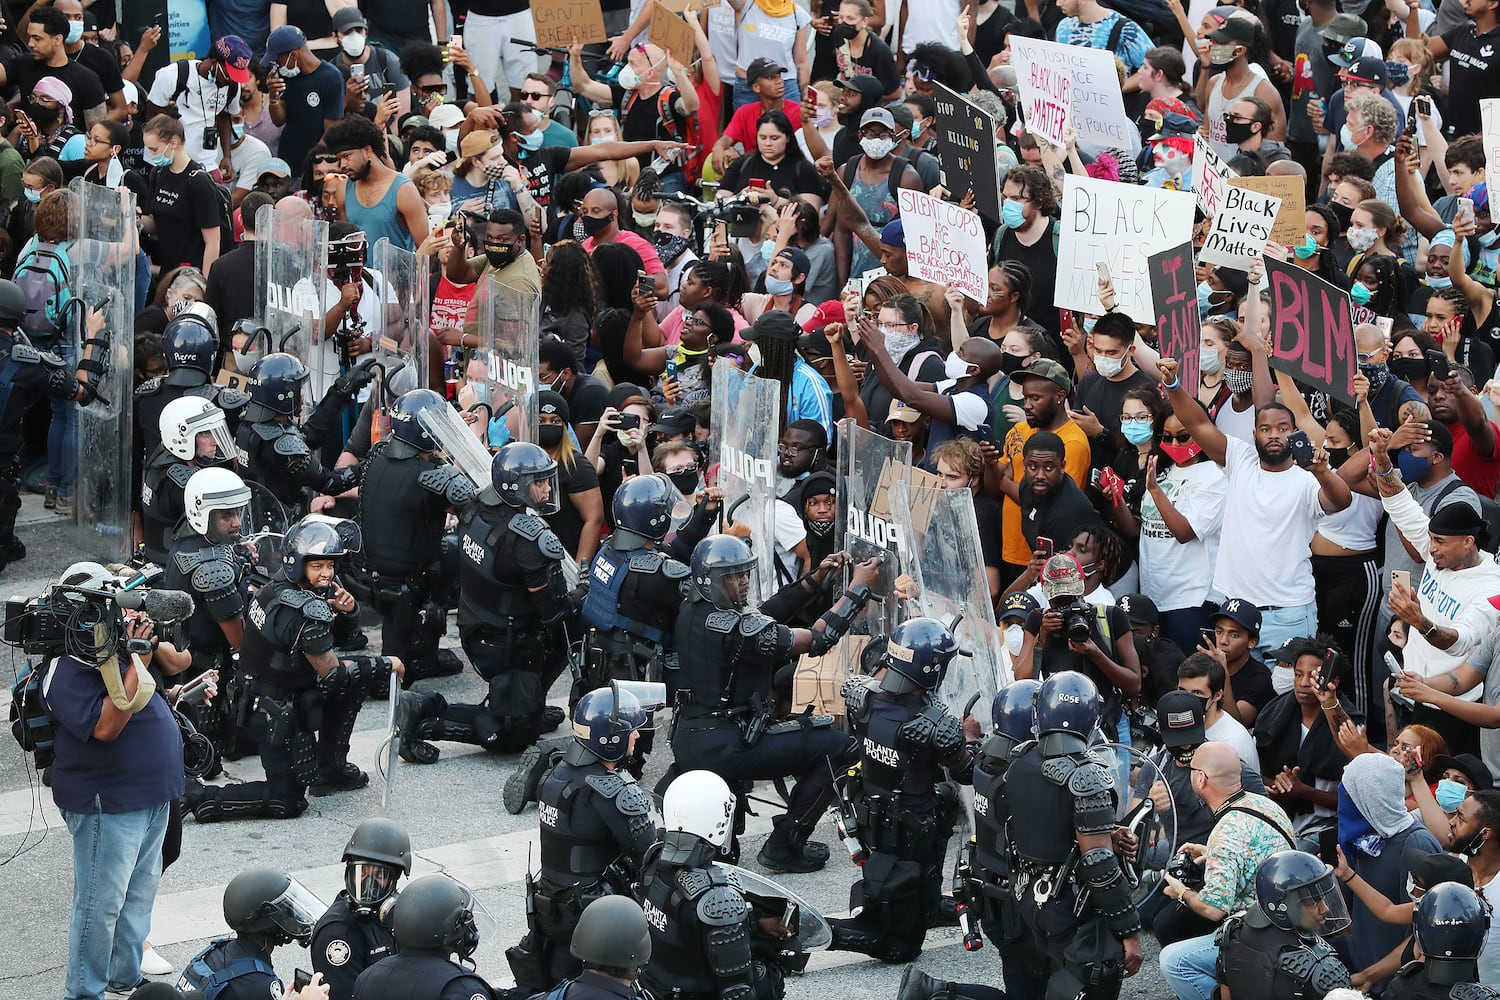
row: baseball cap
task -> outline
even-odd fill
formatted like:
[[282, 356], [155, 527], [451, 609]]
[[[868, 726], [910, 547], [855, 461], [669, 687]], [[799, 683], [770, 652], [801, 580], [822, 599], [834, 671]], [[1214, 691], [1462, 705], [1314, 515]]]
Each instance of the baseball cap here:
[[1059, 553], [1050, 557], [1044, 566], [1041, 578], [1041, 586], [1044, 596], [1049, 602], [1058, 597], [1080, 597], [1085, 591], [1085, 577], [1077, 558], [1069, 553]]
[[780, 77], [785, 75], [785, 69], [771, 58], [759, 57], [752, 61], [746, 71], [746, 84], [750, 85], [765, 77]]
[[300, 49], [306, 45], [306, 38], [303, 32], [294, 25], [285, 25], [270, 33], [266, 43], [266, 57], [271, 60], [293, 51]]
[[466, 119], [462, 109], [450, 104], [442, 104], [429, 113], [428, 118], [429, 123], [432, 127], [442, 130], [453, 128], [461, 124]]
[[1042, 358], [1021, 369], [1015, 376], [1023, 381], [1028, 377], [1039, 377], [1047, 380], [1065, 391], [1070, 391], [1072, 387], [1072, 382], [1066, 371], [1060, 363], [1050, 359]]
[[[804, 329], [811, 331], [816, 331], [820, 330], [829, 323], [846, 323], [846, 316], [843, 303], [836, 299], [831, 299], [818, 306], [807, 322], [803, 324]], [[827, 342], [820, 334], [819, 338], [826, 346]]]
[[1228, 618], [1249, 630], [1253, 636], [1258, 637], [1261, 629], [1262, 619], [1261, 613], [1257, 606], [1251, 604], [1246, 600], [1238, 598], [1230, 598], [1223, 603], [1214, 618]]
[[904, 224], [899, 217], [885, 224], [880, 231], [880, 242], [884, 245], [904, 250], [906, 245], [904, 238]]
[[1160, 621], [1158, 608], [1150, 598], [1142, 594], [1136, 593], [1124, 595], [1118, 599], [1117, 604], [1132, 624], [1158, 625]]
[[462, 159], [468, 161], [483, 154], [495, 145], [495, 135], [487, 129], [477, 129], [462, 138], [460, 143], [459, 152]]
[[1041, 611], [1039, 603], [1029, 592], [1019, 591], [1007, 595], [1001, 605], [1000, 621], [1018, 617], [1024, 620], [1032, 614]]
[[893, 400], [887, 415], [887, 421], [898, 421], [910, 423], [919, 421], [923, 413], [900, 400]]
[[1389, 78], [1384, 59], [1374, 56], [1362, 56], [1351, 63], [1337, 75], [1344, 80], [1378, 85], [1384, 87], [1389, 86]]
[[657, 421], [651, 428], [652, 432], [674, 435], [694, 433], [696, 426], [696, 420], [690, 411], [685, 407], [679, 407], [666, 410], [662, 413]]
[[283, 158], [270, 158], [266, 162], [257, 175], [257, 179], [268, 174], [280, 177], [291, 177], [291, 168]]
[[1343, 45], [1351, 39], [1364, 37], [1368, 29], [1365, 21], [1356, 15], [1348, 13], [1338, 13], [1320, 31], [1321, 38]]
[[1300, 638], [1293, 638], [1288, 640], [1270, 654], [1272, 664], [1283, 664], [1294, 667], [1299, 650], [1303, 647], [1304, 640]]
[[[802, 335], [797, 342], [798, 352], [807, 360], [813, 360], [832, 357], [832, 346], [821, 332], [809, 332]], [[819, 321], [819, 326], [826, 325], [827, 320]]]
[[1234, 43], [1248, 46], [1255, 41], [1255, 23], [1250, 17], [1242, 16], [1230, 16], [1219, 27], [1207, 36], [1210, 41], [1222, 44]]
[[358, 7], [351, 6], [339, 9], [332, 17], [332, 28], [335, 33], [341, 34], [357, 28], [368, 28], [367, 21]]
[[122, 92], [126, 105], [139, 103], [139, 91], [135, 84], [128, 80], [122, 80]]
[[845, 90], [851, 90], [860, 94], [864, 106], [871, 107], [879, 102], [884, 92], [880, 83], [875, 77], [867, 74], [861, 74], [839, 81], [840, 87]]
[[1202, 703], [1198, 696], [1189, 691], [1176, 690], [1165, 693], [1156, 705], [1158, 726], [1164, 745], [1169, 748], [1202, 744], [1206, 738]]
[[1149, 137], [1149, 141], [1153, 141], [1178, 138], [1190, 138], [1197, 135], [1200, 123], [1189, 115], [1166, 112], [1161, 117], [1161, 122], [1156, 132]]
[[1362, 58], [1371, 57], [1379, 59], [1384, 62], [1382, 50], [1378, 44], [1366, 38], [1358, 37], [1349, 40], [1336, 52], [1330, 54], [1328, 58], [1330, 62], [1339, 67], [1345, 67]]
[[882, 124], [892, 131], [896, 131], [896, 122], [889, 109], [882, 107], [876, 107], [864, 111], [860, 119], [859, 127], [863, 128], [872, 124]]
[[250, 76], [250, 64], [253, 57], [253, 52], [249, 45], [239, 36], [230, 34], [221, 36], [214, 42], [213, 53], [222, 64], [230, 80], [238, 84], [248, 83]]
[[799, 248], [789, 246], [782, 249], [776, 256], [788, 259], [792, 263], [793, 274], [805, 276], [810, 273], [811, 263], [807, 254]]
[[1468, 777], [1474, 790], [1487, 790], [1494, 787], [1491, 773], [1480, 757], [1472, 753], [1464, 753], [1453, 755], [1438, 755], [1433, 762], [1438, 771], [1449, 769], [1458, 770]]
[[747, 342], [763, 338], [783, 340], [794, 342], [800, 337], [802, 331], [791, 314], [784, 310], [775, 309], [766, 311], [749, 327], [741, 331], [741, 338]]

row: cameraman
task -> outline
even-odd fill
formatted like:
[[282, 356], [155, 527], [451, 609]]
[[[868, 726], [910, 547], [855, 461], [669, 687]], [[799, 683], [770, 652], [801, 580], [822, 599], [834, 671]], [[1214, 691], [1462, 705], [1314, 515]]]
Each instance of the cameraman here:
[[1277, 852], [1295, 847], [1292, 823], [1283, 810], [1267, 797], [1243, 790], [1241, 783], [1241, 762], [1233, 746], [1208, 741], [1195, 752], [1190, 769], [1193, 791], [1214, 811], [1217, 820], [1206, 845], [1182, 844], [1182, 852], [1204, 865], [1204, 887], [1193, 890], [1171, 874], [1164, 875], [1164, 893], [1179, 904], [1177, 911], [1164, 910], [1154, 924], [1163, 946], [1160, 957], [1162, 972], [1179, 1000], [1209, 1000], [1215, 990], [1218, 949], [1214, 933], [1226, 916], [1255, 903], [1255, 873], [1261, 862]]
[[[128, 993], [141, 979], [141, 960], [159, 880], [171, 804], [184, 792], [183, 752], [178, 726], [147, 668], [153, 656], [154, 625], [143, 619], [125, 625], [116, 606], [107, 599], [53, 591], [53, 614], [66, 614], [66, 653], [54, 662], [43, 684], [43, 701], [56, 729], [55, 760], [50, 772], [54, 800], [73, 838], [74, 880], [66, 985], [68, 997], [97, 998], [107, 991]], [[59, 585], [96, 587], [105, 581], [86, 564], [76, 564], [64, 572]]]
[[1101, 696], [1100, 725], [1108, 739], [1130, 745], [1128, 717], [1123, 710], [1124, 699], [1140, 693], [1141, 672], [1129, 620], [1116, 606], [1096, 606], [1082, 598], [1085, 590], [1085, 576], [1079, 561], [1069, 553], [1058, 553], [1047, 559], [1041, 577], [1041, 587], [1048, 608], [1027, 618], [1022, 648], [1015, 665], [1016, 679], [1043, 678], [1068, 670], [1082, 672], [1094, 682]]

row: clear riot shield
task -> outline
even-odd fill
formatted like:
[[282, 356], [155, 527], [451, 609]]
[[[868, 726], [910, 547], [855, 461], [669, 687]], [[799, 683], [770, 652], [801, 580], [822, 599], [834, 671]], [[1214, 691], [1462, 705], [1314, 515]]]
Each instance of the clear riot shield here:
[[427, 408], [418, 412], [418, 421], [423, 430], [434, 439], [447, 459], [475, 485], [476, 490], [482, 492], [492, 489], [491, 469], [492, 455], [475, 435], [464, 416], [450, 406]]
[[389, 402], [410, 389], [431, 388], [428, 364], [431, 341], [428, 314], [435, 256], [413, 254], [383, 238], [374, 245], [370, 263], [379, 276], [378, 286], [384, 292], [385, 304], [371, 333], [374, 352], [386, 371], [385, 390]]
[[[857, 563], [874, 557], [882, 559], [880, 578], [873, 589], [876, 594], [891, 594], [897, 577], [905, 571], [908, 541], [904, 539], [891, 509], [891, 486], [895, 483], [909, 483], [911, 475], [911, 444], [892, 440], [845, 419], [838, 426], [838, 480], [841, 491], [837, 508], [836, 535], [838, 549], [848, 551]], [[888, 598], [870, 602], [849, 630], [855, 656], [862, 654], [871, 640], [888, 637], [901, 618], [900, 601]], [[844, 583], [847, 587], [849, 576], [846, 570]]]
[[720, 862], [718, 866], [732, 872], [747, 899], [772, 913], [782, 912], [789, 903], [795, 907], [798, 940], [804, 951], [817, 951], [826, 949], [832, 944], [833, 936], [832, 929], [823, 915], [808, 902], [793, 891], [762, 874], [730, 864]]
[[320, 398], [339, 374], [338, 353], [331, 341], [323, 337], [323, 320], [329, 301], [331, 284], [327, 277], [327, 223], [295, 217], [266, 206], [256, 216], [256, 311], [262, 325], [270, 331], [269, 351], [287, 351], [302, 360], [312, 374], [307, 388], [313, 403]]
[[127, 191], [88, 183], [79, 178], [69, 187], [73, 199], [70, 291], [79, 308], [70, 312], [70, 337], [65, 358], [70, 374], [82, 354], [90, 310], [101, 310], [110, 341], [107, 350], [96, 345], [89, 350], [109, 369], [102, 379], [94, 375], [99, 399], [77, 411], [75, 510], [79, 551], [111, 563], [128, 560], [132, 547], [130, 512], [132, 488], [133, 330], [136, 290], [137, 239], [135, 198]]
[[952, 660], [937, 695], [956, 716], [972, 701], [971, 713], [987, 732], [991, 728], [990, 709], [995, 693], [1013, 679], [999, 657], [997, 634], [971, 493], [967, 490], [946, 490], [897, 482], [890, 487], [891, 507], [902, 538], [912, 540], [905, 571], [914, 578], [919, 589], [912, 611], [950, 624], [958, 618], [956, 634], [962, 652]]
[[780, 390], [777, 382], [742, 373], [729, 364], [713, 365], [710, 464], [718, 467], [717, 485], [723, 488], [725, 517], [750, 526], [750, 543], [758, 560], [753, 602], [766, 601], [779, 587], [776, 568], [775, 537], [775, 471], [777, 460]]
[[[1137, 905], [1143, 903], [1163, 882], [1163, 875], [1175, 852], [1175, 811], [1170, 787], [1161, 770], [1165, 765], [1164, 750], [1150, 757], [1133, 748], [1115, 742], [1090, 747], [1110, 765], [1115, 777], [1117, 803], [1116, 810], [1118, 824], [1134, 837], [1136, 842], [1135, 861], [1122, 857], [1122, 868], [1131, 886], [1133, 899]], [[1158, 808], [1152, 792], [1160, 799], [1164, 796], [1165, 808]]]
[[480, 348], [469, 353], [465, 374], [467, 384], [459, 400], [466, 406], [479, 405], [478, 413], [485, 414], [491, 422], [503, 421], [504, 432], [497, 426], [488, 426], [487, 444], [499, 445], [508, 440], [537, 441], [536, 377], [540, 295], [521, 292], [486, 274], [478, 283], [464, 329], [466, 334], [478, 337]]

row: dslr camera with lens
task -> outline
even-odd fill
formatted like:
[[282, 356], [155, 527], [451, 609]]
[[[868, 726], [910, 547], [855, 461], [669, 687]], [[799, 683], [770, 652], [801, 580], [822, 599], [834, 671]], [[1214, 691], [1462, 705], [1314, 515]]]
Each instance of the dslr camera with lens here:
[[1180, 851], [1171, 858], [1166, 868], [1166, 872], [1181, 882], [1189, 889], [1198, 890], [1202, 889], [1205, 883], [1206, 871], [1206, 866], [1204, 862], [1194, 860], [1193, 856], [1185, 851]]
[[1081, 644], [1089, 641], [1092, 633], [1092, 623], [1097, 616], [1093, 604], [1081, 599], [1076, 599], [1072, 602], [1058, 609], [1063, 619], [1063, 631], [1069, 641]]

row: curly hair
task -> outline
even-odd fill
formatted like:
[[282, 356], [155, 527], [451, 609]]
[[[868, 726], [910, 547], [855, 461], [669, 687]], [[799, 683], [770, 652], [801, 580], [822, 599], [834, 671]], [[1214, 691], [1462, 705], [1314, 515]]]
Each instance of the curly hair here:
[[547, 263], [547, 272], [542, 291], [542, 305], [554, 315], [561, 316], [575, 309], [581, 309], [591, 317], [598, 309], [597, 281], [591, 258], [578, 243], [568, 240], [553, 245]]
[[1006, 177], [1006, 185], [1015, 183], [1025, 198], [1035, 204], [1039, 213], [1051, 216], [1057, 209], [1056, 194], [1049, 178], [1040, 166], [1022, 165], [1011, 170]]
[[959, 52], [937, 42], [926, 42], [916, 45], [910, 52], [911, 59], [918, 65], [927, 69], [932, 79], [961, 94], [967, 94], [974, 86], [973, 77], [966, 60]]
[[1077, 528], [1067, 539], [1063, 548], [1068, 549], [1078, 538], [1089, 538], [1098, 545], [1100, 554], [1096, 569], [1100, 580], [1106, 588], [1111, 585], [1119, 578], [1122, 555], [1122, 546], [1118, 535], [1112, 530], [1100, 523], [1090, 523]]
[[930, 457], [934, 469], [939, 462], [944, 462], [976, 483], [982, 479], [984, 471], [984, 455], [977, 441], [967, 438], [955, 438], [940, 444], [934, 448]]
[[426, 42], [414, 41], [404, 46], [399, 55], [399, 67], [403, 75], [414, 81], [423, 75], [442, 75], [445, 67], [445, 60], [441, 49], [436, 45]]

